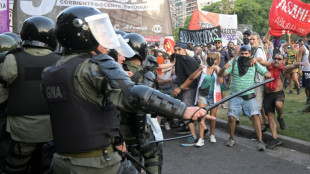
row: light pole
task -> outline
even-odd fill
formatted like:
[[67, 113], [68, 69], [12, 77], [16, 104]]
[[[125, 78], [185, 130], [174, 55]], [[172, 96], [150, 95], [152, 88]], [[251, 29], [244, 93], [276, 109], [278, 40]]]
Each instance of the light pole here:
[[233, 11], [234, 14], [234, 1], [232, 0], [228, 1], [230, 0], [225, 0], [224, 4], [223, 1], [219, 4], [219, 9], [221, 12], [222, 14], [224, 10], [224, 14], [229, 14], [230, 11]]

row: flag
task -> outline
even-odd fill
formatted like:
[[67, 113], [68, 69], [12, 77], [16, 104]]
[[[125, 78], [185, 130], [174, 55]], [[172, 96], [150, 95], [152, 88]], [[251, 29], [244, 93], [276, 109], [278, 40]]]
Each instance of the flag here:
[[0, 0], [0, 33], [7, 32], [9, 31], [9, 0]]
[[270, 35], [275, 36], [280, 36], [287, 33], [289, 30], [291, 34], [294, 34], [300, 36], [306, 36], [308, 32], [309, 34], [310, 32], [310, 5], [301, 1], [297, 0], [274, 0], [271, 7], [269, 15], [269, 25], [271, 29], [269, 33]]
[[198, 30], [202, 28], [200, 28], [199, 19], [199, 11], [196, 9], [194, 9], [191, 20], [189, 26], [189, 28], [187, 29], [192, 30]]

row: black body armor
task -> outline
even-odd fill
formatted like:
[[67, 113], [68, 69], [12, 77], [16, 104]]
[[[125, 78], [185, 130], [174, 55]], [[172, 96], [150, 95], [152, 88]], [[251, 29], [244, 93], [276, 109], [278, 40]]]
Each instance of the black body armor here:
[[18, 52], [13, 54], [16, 59], [17, 64], [18, 76], [9, 89], [9, 97], [7, 105], [6, 110], [7, 115], [13, 116], [34, 115], [44, 115], [49, 114], [48, 106], [41, 92], [40, 86], [41, 82], [41, 75], [44, 68], [50, 66], [56, 62], [60, 57], [56, 54], [52, 53], [48, 55], [42, 56], [34, 56], [30, 54], [23, 51]]

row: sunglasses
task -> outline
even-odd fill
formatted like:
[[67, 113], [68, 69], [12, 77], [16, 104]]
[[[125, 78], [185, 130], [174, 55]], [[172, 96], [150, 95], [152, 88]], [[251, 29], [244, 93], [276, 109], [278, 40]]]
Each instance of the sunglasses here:
[[279, 61], [284, 60], [282, 58], [276, 57], [275, 56], [274, 60], [278, 60]]
[[220, 44], [222, 42], [215, 42], [215, 44]]

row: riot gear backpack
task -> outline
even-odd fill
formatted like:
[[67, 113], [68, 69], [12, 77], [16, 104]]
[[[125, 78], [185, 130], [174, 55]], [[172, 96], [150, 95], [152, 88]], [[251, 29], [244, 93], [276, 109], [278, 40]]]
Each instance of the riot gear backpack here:
[[51, 50], [55, 50], [57, 44], [56, 43], [54, 26], [54, 22], [50, 19], [46, 17], [42, 16], [36, 16], [26, 19], [24, 22], [21, 29], [21, 33], [22, 45], [25, 46], [31, 46], [38, 47], [47, 48]]
[[147, 54], [147, 43], [142, 35], [135, 33], [129, 33], [125, 35], [124, 34], [123, 38], [128, 41], [128, 45], [132, 48], [135, 53], [136, 53], [135, 56], [139, 57], [141, 60], [142, 61], [146, 58]]

